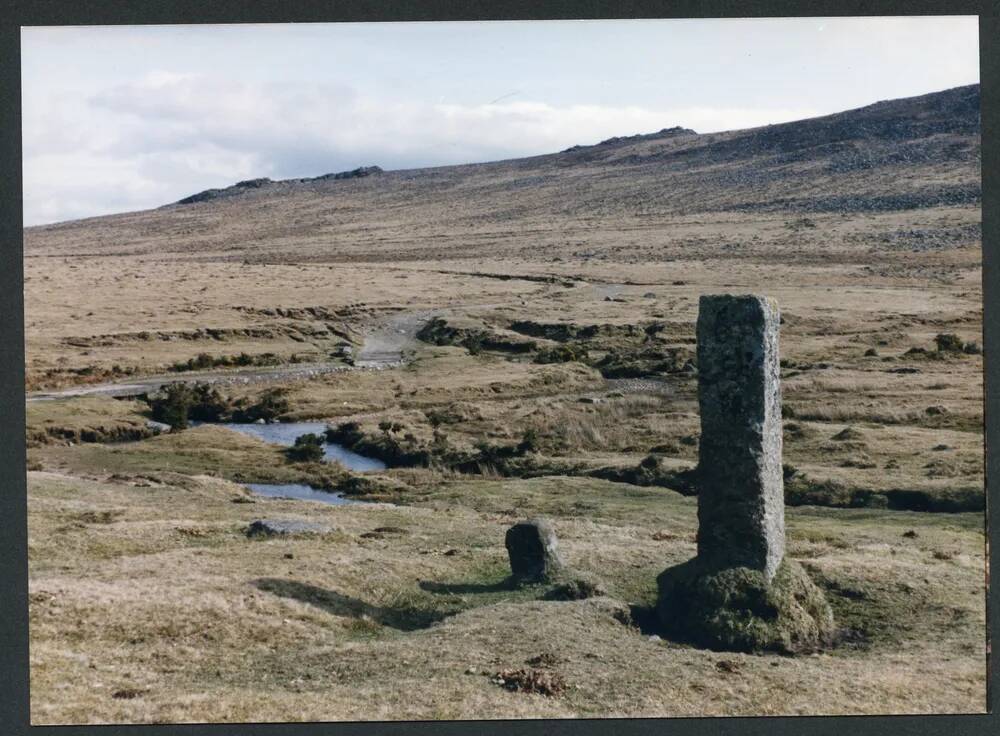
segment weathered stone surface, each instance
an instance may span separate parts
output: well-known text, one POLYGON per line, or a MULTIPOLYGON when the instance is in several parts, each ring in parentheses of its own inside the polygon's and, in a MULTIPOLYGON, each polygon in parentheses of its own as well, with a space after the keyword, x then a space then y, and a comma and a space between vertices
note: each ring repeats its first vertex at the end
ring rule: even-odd
POLYGON ((246 530, 246 536, 251 537, 265 537, 310 534, 322 534, 332 532, 333 528, 322 523, 294 520, 259 519, 252 522, 246 530))
POLYGON ((698 320, 699 400, 701 416, 700 458, 696 475, 699 494, 698 556, 664 571, 658 578, 657 615, 665 632, 700 645, 721 650, 803 652, 831 644, 835 633, 833 615, 824 595, 800 565, 784 558, 784 514, 778 336, 780 317, 776 303, 757 296, 702 296, 698 320))
POLYGON ((557 549, 557 539, 548 521, 543 519, 530 519, 516 524, 508 529, 505 538, 505 544, 508 552, 513 578, 519 582, 540 582, 552 580, 563 568, 557 549))
POLYGON ((760 296, 708 295, 700 297, 697 336, 701 433, 699 451, 698 557, 717 567, 744 567, 761 571, 769 582, 773 578, 784 555, 784 514, 781 409, 779 361, 779 309, 774 301, 760 296))

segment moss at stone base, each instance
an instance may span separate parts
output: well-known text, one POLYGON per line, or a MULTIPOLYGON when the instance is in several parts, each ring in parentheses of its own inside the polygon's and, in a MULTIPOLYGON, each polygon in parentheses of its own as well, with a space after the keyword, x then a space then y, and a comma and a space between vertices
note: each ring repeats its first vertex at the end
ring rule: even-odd
POLYGON ((742 567, 720 569, 695 558, 683 564, 667 569, 658 577, 659 595, 656 614, 668 635, 711 649, 750 652, 770 651, 792 653, 814 650, 832 643, 835 630, 832 611, 822 592, 798 563, 785 559, 769 585, 760 571, 742 567))

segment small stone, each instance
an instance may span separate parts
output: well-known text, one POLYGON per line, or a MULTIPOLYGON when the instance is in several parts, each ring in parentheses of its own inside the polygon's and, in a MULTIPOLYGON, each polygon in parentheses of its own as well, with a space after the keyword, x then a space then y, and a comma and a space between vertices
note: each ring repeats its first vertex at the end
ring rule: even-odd
POLYGON ((295 520, 282 520, 260 519, 253 522, 248 526, 245 532, 247 537, 265 537, 308 534, 324 534, 333 531, 332 527, 321 523, 295 520))
POLYGON ((839 432, 833 435, 831 439, 840 441, 859 440, 864 439, 864 435, 859 430, 852 426, 848 426, 839 432))
POLYGON ((149 692, 147 689, 129 688, 123 688, 113 692, 111 697, 115 699, 124 699, 129 700, 138 698, 149 692))
POLYGON ((542 582, 551 580, 563 567, 557 551, 558 543, 555 535, 548 521, 544 519, 533 519, 517 523, 506 531, 505 544, 507 549, 513 578, 519 582, 542 582))

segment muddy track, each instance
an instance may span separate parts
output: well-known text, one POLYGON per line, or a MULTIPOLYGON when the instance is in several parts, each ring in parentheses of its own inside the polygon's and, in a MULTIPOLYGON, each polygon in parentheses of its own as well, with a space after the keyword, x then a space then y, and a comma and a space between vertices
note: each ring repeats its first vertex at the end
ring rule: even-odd
POLYGON ((403 312, 393 316, 366 334, 363 345, 355 359, 355 368, 382 368, 399 366, 403 364, 406 352, 415 348, 417 344, 416 335, 422 326, 437 313, 433 311, 403 312))
MULTIPOLYGON (((353 365, 336 362, 307 363, 272 367, 255 367, 150 376, 133 380, 78 386, 52 391, 42 391, 26 394, 27 402, 84 396, 101 395, 123 398, 137 396, 154 392, 169 384, 199 382, 214 385, 246 385, 294 380, 305 380, 328 374, 356 370, 381 370, 399 367, 406 362, 407 354, 419 345, 416 336, 423 325, 433 317, 455 313, 455 306, 439 309, 400 312, 389 317, 367 331, 362 346, 355 357, 353 365)), ((623 284, 590 284, 599 297, 618 295, 623 284)), ((500 303, 466 304, 459 309, 501 307, 500 303)), ((543 292, 551 288, 551 284, 546 283, 543 292)), ((626 386, 624 392, 631 392, 626 386)))
POLYGON ((127 382, 117 382, 79 386, 48 392, 34 392, 25 396, 27 402, 85 396, 100 395, 125 398, 154 392, 167 385, 177 383, 205 383, 215 385, 246 385, 287 380, 306 379, 330 373, 342 372, 352 368, 341 363, 311 363, 265 369, 237 369, 228 371, 198 372, 147 377, 127 382))
POLYGON ((263 368, 250 368, 151 376, 126 382, 115 382, 73 387, 55 391, 30 393, 25 396, 28 402, 85 396, 100 395, 116 397, 131 397, 154 392, 169 384, 198 382, 216 385, 243 385, 308 379, 328 374, 356 370, 381 370, 401 366, 405 361, 405 353, 416 345, 416 332, 435 313, 430 311, 406 312, 395 315, 367 333, 353 366, 338 362, 309 363, 263 368))

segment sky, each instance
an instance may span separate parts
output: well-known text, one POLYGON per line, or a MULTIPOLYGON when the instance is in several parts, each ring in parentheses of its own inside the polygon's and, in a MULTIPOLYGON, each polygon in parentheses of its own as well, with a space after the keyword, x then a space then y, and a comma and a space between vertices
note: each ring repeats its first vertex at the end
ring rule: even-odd
POLYGON ((266 175, 274 179, 314 176, 373 164, 388 170, 486 161, 548 153, 614 136, 652 132, 677 125, 709 132, 771 124, 842 111, 881 100, 917 95, 979 81, 978 26, 975 16, 931 17, 568 21, 43 27, 22 28, 22 123, 25 226, 160 206, 196 192, 266 175))

